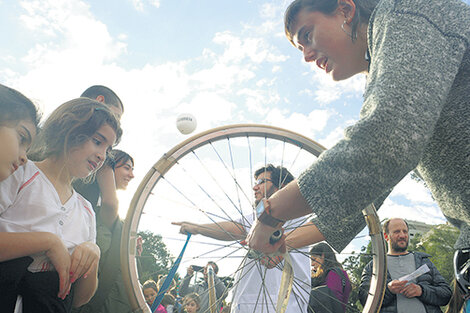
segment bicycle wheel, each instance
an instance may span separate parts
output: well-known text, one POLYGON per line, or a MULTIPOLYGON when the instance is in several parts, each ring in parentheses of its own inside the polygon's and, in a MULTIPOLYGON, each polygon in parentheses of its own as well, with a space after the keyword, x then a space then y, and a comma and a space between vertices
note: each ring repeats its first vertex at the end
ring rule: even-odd
MULTIPOLYGON (((135 312, 150 312, 141 291, 136 263, 135 247, 138 232, 145 230, 159 234, 172 255, 177 256, 185 238, 179 233, 179 227, 172 226, 170 222, 185 221, 218 225, 225 221, 241 223, 248 230, 253 219, 253 204, 252 189, 255 170, 269 163, 283 166, 296 176, 316 159, 325 148, 319 144, 299 134, 276 127, 246 124, 219 127, 196 135, 176 146, 163 156, 149 171, 139 186, 131 202, 123 229, 121 248, 122 271, 130 302, 135 312)), ((193 264, 205 265, 208 259, 217 262, 220 269, 218 276, 224 276, 235 283, 227 285, 224 291, 227 303, 235 298, 245 275, 259 275, 260 283, 256 285, 259 290, 253 298, 254 305, 250 312, 275 312, 276 298, 272 296, 272 281, 265 280, 275 271, 282 272, 282 263, 269 270, 260 265, 259 261, 247 258, 247 248, 236 240, 224 242, 199 235, 191 238, 178 272, 180 276, 184 276, 186 267, 193 264)), ((379 220, 372 205, 363 210, 372 244, 373 273, 368 298, 362 312, 378 312, 383 297, 385 282, 385 246, 379 220)), ((291 297, 298 306, 294 312, 306 312, 310 290, 310 270, 307 276, 294 268, 294 276, 291 297)), ((310 269, 310 259, 306 248, 291 250, 303 257, 302 268, 307 262, 310 269)), ((286 233, 312 218, 311 214, 286 227, 286 233)))

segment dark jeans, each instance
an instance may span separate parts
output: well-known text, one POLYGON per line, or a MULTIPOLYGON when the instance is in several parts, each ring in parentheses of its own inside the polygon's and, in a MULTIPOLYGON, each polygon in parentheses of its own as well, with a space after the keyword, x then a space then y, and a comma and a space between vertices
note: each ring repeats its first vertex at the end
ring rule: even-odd
POLYGON ((17 296, 21 295, 23 299, 23 313, 66 313, 71 311, 73 296, 73 291, 71 290, 70 295, 63 300, 57 296, 59 289, 59 277, 57 272, 53 271, 32 273, 27 270, 33 259, 29 257, 23 257, 17 259, 0 262, 0 307, 2 311, 8 313, 13 312, 15 307, 17 296))

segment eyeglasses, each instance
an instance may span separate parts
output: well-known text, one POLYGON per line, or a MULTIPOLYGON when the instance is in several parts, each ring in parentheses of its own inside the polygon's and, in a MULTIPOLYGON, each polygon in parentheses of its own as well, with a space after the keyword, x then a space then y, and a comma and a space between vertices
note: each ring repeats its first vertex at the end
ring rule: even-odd
POLYGON ((255 186, 262 184, 267 182, 265 181, 269 181, 273 182, 273 180, 266 178, 263 178, 256 180, 254 184, 254 186, 255 186))

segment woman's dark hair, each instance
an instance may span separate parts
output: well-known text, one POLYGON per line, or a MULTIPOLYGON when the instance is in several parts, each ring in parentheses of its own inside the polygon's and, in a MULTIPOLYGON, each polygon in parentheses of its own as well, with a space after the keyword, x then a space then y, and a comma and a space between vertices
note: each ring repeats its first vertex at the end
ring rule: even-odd
POLYGON ((175 297, 173 295, 166 293, 163 297, 161 301, 161 303, 165 308, 168 305, 175 305, 175 297))
POLYGON ((37 108, 32 101, 19 92, 13 89, 6 86, 0 84, 0 126, 12 125, 16 125, 19 121, 24 120, 29 120, 37 127, 39 123, 40 116, 38 113, 37 108))
POLYGON ((158 293, 158 288, 156 282, 153 280, 148 280, 143 284, 142 289, 143 290, 150 288, 154 290, 154 291, 158 293))
POLYGON ((108 157, 105 162, 105 165, 109 166, 114 169, 122 166, 128 162, 130 160, 132 164, 133 167, 134 165, 134 159, 127 153, 121 150, 117 149, 113 149, 108 153, 108 157))
MULTIPOLYGON (((294 34, 292 29, 300 12, 303 10, 310 12, 319 12, 328 15, 333 15, 338 6, 338 0, 295 0, 290 4, 286 10, 284 18, 285 33, 290 42, 295 46, 293 40, 294 34)), ((371 15, 379 0, 353 0, 356 6, 356 10, 351 23, 352 40, 354 41, 357 36, 357 29, 360 24, 367 24, 371 15)))
POLYGON ((40 133, 32 147, 30 155, 33 160, 38 161, 43 160, 49 157, 58 157, 65 156, 71 148, 79 146, 91 138, 99 128, 106 124, 110 126, 116 133, 116 140, 115 144, 119 143, 122 133, 119 122, 110 110, 99 102, 88 98, 78 98, 64 103, 52 112, 45 122, 40 133))
POLYGON ((199 308, 200 306, 200 298, 198 294, 193 292, 187 295, 183 298, 183 306, 187 304, 186 303, 192 300, 196 303, 199 308))
POLYGON ((324 258, 323 263, 319 268, 317 272, 313 277, 320 278, 324 282, 328 273, 331 269, 338 268, 342 269, 342 265, 337 261, 335 253, 331 247, 327 243, 321 242, 312 246, 309 252, 310 255, 319 256, 324 258))

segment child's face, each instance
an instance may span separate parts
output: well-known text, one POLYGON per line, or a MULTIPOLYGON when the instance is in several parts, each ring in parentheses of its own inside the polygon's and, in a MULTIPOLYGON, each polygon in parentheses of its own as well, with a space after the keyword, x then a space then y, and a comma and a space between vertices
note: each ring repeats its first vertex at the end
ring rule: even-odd
POLYGON ((185 309, 187 313, 197 313, 199 307, 195 301, 194 300, 190 300, 185 303, 185 309))
POLYGON ((133 169, 133 165, 131 160, 129 160, 125 163, 117 166, 114 171, 115 175, 116 189, 122 190, 126 189, 129 182, 134 178, 133 169))
POLYGON ((157 295, 157 292, 152 288, 147 288, 143 290, 144 296, 147 303, 150 307, 152 305, 157 295))
POLYGON ((107 124, 103 124, 91 138, 81 145, 70 149, 66 162, 66 166, 71 176, 81 178, 88 176, 89 174, 98 170, 101 166, 106 158, 106 153, 113 145, 116 139, 116 132, 107 124))
POLYGON ((0 181, 4 180, 13 173, 16 169, 27 161, 26 153, 36 135, 36 128, 32 122, 28 120, 23 120, 18 122, 15 126, 0 126, 0 181))

